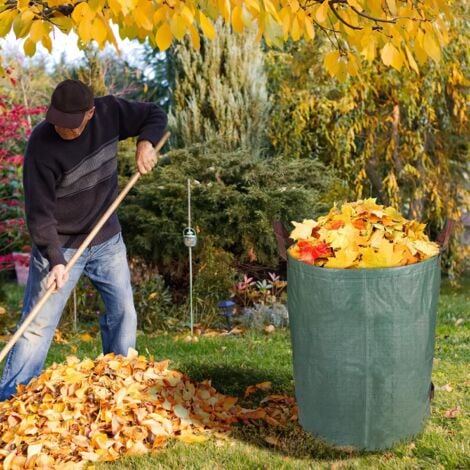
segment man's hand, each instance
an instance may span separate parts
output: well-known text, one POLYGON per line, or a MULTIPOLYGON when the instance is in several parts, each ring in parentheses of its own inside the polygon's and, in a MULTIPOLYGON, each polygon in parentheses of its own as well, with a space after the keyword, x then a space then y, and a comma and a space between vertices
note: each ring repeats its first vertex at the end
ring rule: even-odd
POLYGON ((65 272, 65 267, 63 264, 59 264, 54 266, 50 272, 47 281, 46 288, 48 289, 55 284, 57 290, 61 289, 68 280, 69 278, 69 274, 65 272))
POLYGON ((151 142, 143 140, 138 142, 136 152, 136 163, 138 170, 142 175, 146 174, 151 171, 157 162, 157 157, 156 152, 151 142))

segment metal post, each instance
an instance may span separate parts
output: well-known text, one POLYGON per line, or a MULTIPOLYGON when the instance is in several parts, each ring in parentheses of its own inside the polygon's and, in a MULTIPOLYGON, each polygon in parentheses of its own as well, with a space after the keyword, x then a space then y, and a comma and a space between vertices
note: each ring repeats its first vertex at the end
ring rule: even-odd
MULTIPOLYGON (((193 309, 193 284, 192 261, 192 248, 193 247, 189 246, 189 266, 190 288, 190 317, 191 335, 193 335, 194 324, 193 309)), ((191 227, 191 185, 189 177, 187 181, 188 195, 188 227, 191 227)))
POLYGON ((77 322, 77 303, 76 292, 76 288, 74 288, 73 291, 73 302, 74 316, 73 314, 74 329, 75 333, 78 329, 77 322))

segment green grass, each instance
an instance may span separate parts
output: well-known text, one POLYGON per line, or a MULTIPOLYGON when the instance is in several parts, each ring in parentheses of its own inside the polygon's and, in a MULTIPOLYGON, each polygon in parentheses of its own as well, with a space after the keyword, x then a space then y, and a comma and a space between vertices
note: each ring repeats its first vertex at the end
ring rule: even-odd
MULTIPOLYGON (((432 414, 422 434, 414 440, 380 453, 363 453, 332 448, 306 433, 296 423, 285 429, 248 426, 237 427, 229 440, 210 440, 204 443, 189 445, 172 441, 163 451, 141 457, 124 458, 118 462, 97 464, 96 469, 146 469, 150 470, 174 468, 201 469, 314 469, 318 468, 379 469, 470 469, 469 449, 470 423, 468 412, 468 366, 470 362, 470 278, 457 289, 443 282, 439 305, 433 381, 437 388, 432 405, 432 414), (445 411, 457 408, 461 409, 455 418, 445 417, 445 411), (278 445, 274 446, 265 441, 268 436, 277 438, 278 445), (451 391, 439 390, 445 385, 451 386, 451 391)), ((187 343, 170 335, 139 335, 137 349, 145 355, 152 354, 157 360, 170 358, 173 366, 196 380, 211 379, 214 386, 223 393, 242 397, 246 386, 269 380, 273 382, 273 393, 293 394, 292 360, 289 333, 285 331, 279 331, 271 335, 249 332, 243 336, 225 337, 202 337, 198 343, 187 343)), ((78 337, 69 339, 69 344, 53 344, 46 363, 60 362, 76 347, 78 357, 94 357, 100 353, 100 342, 83 342, 78 337)), ((7 301, 10 311, 19 303, 19 289, 12 289, 7 301)))

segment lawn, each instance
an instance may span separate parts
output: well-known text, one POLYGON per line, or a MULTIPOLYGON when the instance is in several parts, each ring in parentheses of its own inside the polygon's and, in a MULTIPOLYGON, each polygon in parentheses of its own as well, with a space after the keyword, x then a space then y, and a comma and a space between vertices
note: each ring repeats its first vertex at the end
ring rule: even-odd
MULTIPOLYGON (((95 469, 133 469, 186 468, 196 469, 325 468, 461 469, 470 468, 469 448, 470 422, 468 411, 468 366, 470 362, 470 278, 457 289, 443 282, 439 306, 433 381, 437 389, 432 404, 432 415, 421 435, 411 442, 404 443, 389 451, 377 453, 363 453, 335 449, 305 433, 296 422, 285 429, 277 429, 265 426, 237 426, 229 440, 215 439, 192 445, 174 442, 158 453, 139 457, 125 458, 117 462, 96 464, 95 469)), ((157 359, 172 359, 172 366, 196 380, 211 379, 213 386, 221 392, 242 398, 247 386, 270 380, 273 385, 272 393, 292 395, 294 391, 289 331, 280 330, 271 334, 249 332, 241 336, 200 337, 199 342, 187 342, 172 335, 138 335, 138 348, 140 353, 153 356, 157 359)), ((54 343, 48 357, 47 364, 60 361, 75 351, 78 357, 96 357, 100 352, 100 344, 95 341, 82 341, 78 335, 69 339, 67 344, 54 343)), ((7 300, 1 303, 10 313, 20 303, 21 290, 12 285, 8 290, 7 300)), ((251 398, 250 406, 256 404, 264 395, 260 391, 251 398)))

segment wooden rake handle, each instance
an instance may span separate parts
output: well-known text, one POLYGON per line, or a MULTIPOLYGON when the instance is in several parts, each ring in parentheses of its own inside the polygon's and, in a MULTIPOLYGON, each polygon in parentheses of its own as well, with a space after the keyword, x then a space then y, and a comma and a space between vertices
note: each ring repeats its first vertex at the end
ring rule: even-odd
MULTIPOLYGON (((121 191, 116 199, 104 213, 90 233, 82 243, 73 256, 66 265, 65 272, 69 272, 99 231, 114 212, 128 193, 137 182, 141 175, 138 171, 131 178, 124 189, 121 191)), ((5 357, 36 316, 43 306, 54 292, 56 288, 54 283, 43 295, 35 306, 21 324, 0 353, 0 363, 5 357)), ((158 153, 170 136, 170 132, 166 132, 154 149, 158 153)))

